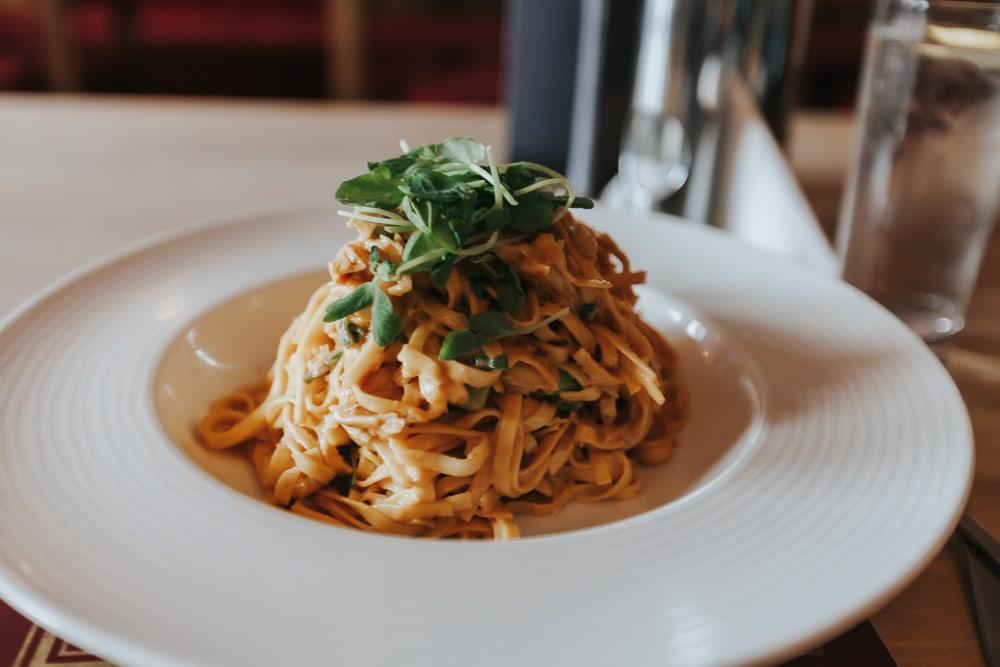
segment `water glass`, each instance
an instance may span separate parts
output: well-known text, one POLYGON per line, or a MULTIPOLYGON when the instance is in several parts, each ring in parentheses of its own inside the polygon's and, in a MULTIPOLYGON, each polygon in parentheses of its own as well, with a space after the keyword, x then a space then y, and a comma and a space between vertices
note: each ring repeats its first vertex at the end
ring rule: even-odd
POLYGON ((883 304, 929 343, 944 342, 961 329, 1000 199, 1000 2, 940 0, 879 0, 869 36, 860 97, 858 134, 838 229, 838 249, 844 263, 844 278, 883 304))

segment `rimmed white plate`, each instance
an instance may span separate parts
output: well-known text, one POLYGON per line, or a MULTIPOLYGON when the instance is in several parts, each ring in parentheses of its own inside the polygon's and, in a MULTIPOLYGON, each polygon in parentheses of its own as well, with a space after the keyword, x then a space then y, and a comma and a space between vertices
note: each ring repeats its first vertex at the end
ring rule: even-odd
POLYGON ((190 427, 211 396, 258 377, 267 367, 277 336, 321 276, 317 274, 348 235, 330 205, 307 204, 238 215, 161 238, 65 279, 14 313, 0 327, 0 595, 44 627, 116 663, 143 665, 240 664, 732 664, 781 659, 820 643, 885 602, 920 571, 949 536, 968 493, 973 455, 968 417, 952 382, 932 354, 896 320, 855 290, 774 256, 751 250, 718 233, 653 216, 626 216, 597 209, 582 217, 612 234, 650 278, 640 301, 645 316, 675 341, 692 395, 692 421, 674 461, 643 471, 647 491, 636 501, 572 507, 561 516, 525 522, 526 539, 509 543, 464 543, 398 539, 343 530, 303 519, 262 503, 246 464, 235 455, 207 455, 193 440, 190 427))

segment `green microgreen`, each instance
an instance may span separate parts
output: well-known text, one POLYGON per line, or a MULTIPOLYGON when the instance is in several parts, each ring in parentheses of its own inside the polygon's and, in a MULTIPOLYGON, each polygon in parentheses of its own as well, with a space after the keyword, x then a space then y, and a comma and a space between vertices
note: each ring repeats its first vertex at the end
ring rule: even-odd
POLYGON ((443 360, 454 359, 479 350, 486 344, 509 336, 529 334, 562 318, 569 312, 569 308, 564 308, 535 324, 524 328, 517 328, 506 314, 495 311, 486 311, 469 318, 470 329, 458 329, 451 331, 443 341, 438 357, 443 360))
POLYGON ((509 360, 507 354, 502 354, 496 357, 490 357, 484 354, 478 354, 473 357, 473 362, 476 367, 485 370, 509 370, 509 360))
MULTIPOLYGON (((367 164, 368 172, 343 182, 336 191, 336 199, 354 209, 341 215, 376 225, 380 235, 408 235, 398 264, 384 259, 375 245, 370 249, 369 268, 374 279, 328 305, 324 320, 331 323, 365 308, 372 307, 372 334, 378 345, 386 345, 399 335, 402 326, 381 284, 395 282, 407 274, 426 273, 437 288, 443 289, 456 266, 468 259, 470 282, 476 295, 484 298, 489 287, 501 312, 518 313, 524 306, 524 289, 517 274, 491 252, 499 242, 508 243, 514 237, 527 236, 544 231, 571 207, 592 208, 592 200, 577 197, 567 178, 545 166, 527 162, 497 164, 490 147, 467 137, 452 137, 440 143, 420 146, 411 150, 402 142, 404 154, 367 164)), ((485 335, 473 329, 453 339, 469 346, 485 335)))
POLYGON ((344 346, 349 348, 356 344, 364 335, 364 329, 355 324, 342 319, 337 324, 337 329, 344 346))
POLYGON ((497 303, 502 310, 509 313, 515 313, 521 310, 523 306, 525 298, 525 294, 519 278, 517 274, 510 266, 505 264, 503 268, 500 280, 500 287, 497 293, 497 303))
POLYGON ((580 391, 582 387, 575 377, 565 370, 560 368, 559 371, 558 387, 560 392, 569 392, 580 391))
POLYGON ((395 313, 391 298, 381 289, 375 288, 372 306, 372 329, 375 342, 382 347, 386 347, 401 333, 402 327, 400 319, 395 313))
POLYGON ((307 373, 303 376, 303 381, 308 384, 323 376, 327 375, 336 365, 343 355, 343 351, 338 351, 333 354, 313 372, 307 373))
POLYGON ((465 402, 455 405, 459 408, 468 411, 473 411, 482 409, 485 405, 490 392, 490 387, 474 387, 467 385, 468 398, 465 402))
POLYGON ((338 452, 345 463, 349 465, 352 470, 348 473, 340 473, 327 483, 332 488, 338 492, 341 496, 347 496, 354 485, 356 474, 356 469, 360 459, 360 448, 355 443, 351 442, 337 447, 338 452))

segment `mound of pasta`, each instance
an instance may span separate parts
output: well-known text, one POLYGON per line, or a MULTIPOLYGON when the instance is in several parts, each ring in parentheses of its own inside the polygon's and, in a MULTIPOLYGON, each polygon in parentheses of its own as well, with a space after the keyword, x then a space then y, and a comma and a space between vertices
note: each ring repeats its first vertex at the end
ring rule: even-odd
POLYGON ((294 512, 338 525, 397 535, 505 539, 518 536, 515 514, 552 514, 571 501, 591 502, 634 497, 640 490, 635 465, 661 463, 672 455, 686 415, 684 394, 676 376, 677 357, 667 342, 636 315, 634 286, 645 279, 607 235, 597 234, 573 216, 570 208, 590 208, 591 201, 576 196, 564 176, 534 163, 496 164, 489 148, 468 138, 454 138, 369 165, 369 172, 342 183, 336 195, 358 237, 340 249, 329 266, 331 280, 317 289, 282 337, 267 382, 216 400, 197 428, 202 442, 211 449, 245 446, 268 498, 294 512))

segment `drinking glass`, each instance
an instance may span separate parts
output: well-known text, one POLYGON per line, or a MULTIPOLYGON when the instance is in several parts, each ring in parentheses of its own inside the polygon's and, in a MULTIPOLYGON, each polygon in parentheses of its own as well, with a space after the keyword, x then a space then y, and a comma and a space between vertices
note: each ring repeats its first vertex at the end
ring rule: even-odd
POLYGON ((844 278, 883 304, 929 343, 943 342, 961 330, 985 246, 997 215, 1000 184, 1000 2, 940 0, 879 0, 870 31, 860 96, 859 129, 838 230, 838 250, 844 262, 844 278))

